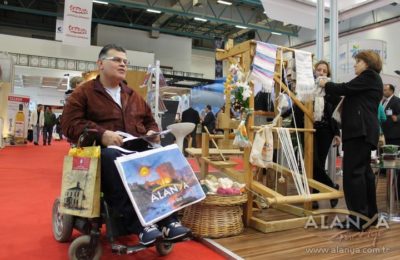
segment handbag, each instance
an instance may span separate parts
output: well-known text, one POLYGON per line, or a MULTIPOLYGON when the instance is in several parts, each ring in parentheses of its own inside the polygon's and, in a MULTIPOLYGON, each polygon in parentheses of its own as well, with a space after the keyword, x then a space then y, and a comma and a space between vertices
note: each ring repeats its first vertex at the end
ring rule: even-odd
POLYGON ((273 138, 271 126, 266 126, 258 131, 257 130, 250 155, 250 163, 256 166, 263 168, 267 168, 273 160, 273 138))
POLYGON ((64 157, 63 171, 60 204, 60 212, 65 214, 90 218, 99 217, 100 215, 100 153, 101 149, 100 146, 90 146, 88 147, 79 147, 70 149, 68 155, 64 157))

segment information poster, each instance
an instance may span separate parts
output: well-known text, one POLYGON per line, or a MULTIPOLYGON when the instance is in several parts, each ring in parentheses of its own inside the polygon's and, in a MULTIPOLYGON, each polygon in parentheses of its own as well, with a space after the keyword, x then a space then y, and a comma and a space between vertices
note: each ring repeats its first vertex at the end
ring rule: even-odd
POLYGON ((29 106, 30 96, 22 96, 13 94, 8 96, 8 108, 7 119, 5 122, 5 127, 7 135, 6 136, 6 144, 9 145, 23 144, 26 143, 28 129, 29 113, 29 106))

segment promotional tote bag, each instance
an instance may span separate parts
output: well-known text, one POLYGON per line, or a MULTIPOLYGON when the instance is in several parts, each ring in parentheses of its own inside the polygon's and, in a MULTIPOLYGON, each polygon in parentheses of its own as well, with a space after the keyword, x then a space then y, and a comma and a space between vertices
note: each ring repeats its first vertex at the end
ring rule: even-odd
POLYGON ((164 218, 181 209, 204 199, 205 195, 198 180, 189 164, 181 152, 176 144, 168 146, 128 155, 117 158, 115 162, 121 177, 123 183, 127 191, 136 212, 143 226, 148 226, 164 218))
POLYGON ((75 148, 71 148, 68 155, 64 159, 62 185, 60 203, 61 206, 60 211, 65 214, 91 218, 100 216, 100 166, 99 162, 100 156, 100 146, 89 146, 91 147, 75 148))

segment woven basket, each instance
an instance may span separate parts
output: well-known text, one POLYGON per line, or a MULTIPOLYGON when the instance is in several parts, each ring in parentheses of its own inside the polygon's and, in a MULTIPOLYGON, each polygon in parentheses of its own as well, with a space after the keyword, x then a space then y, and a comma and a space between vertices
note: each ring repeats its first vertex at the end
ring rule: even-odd
POLYGON ((182 219, 182 223, 191 229, 194 234, 201 237, 218 238, 232 236, 242 233, 244 228, 242 218, 243 213, 241 205, 247 201, 247 194, 243 194, 238 196, 230 196, 208 195, 206 199, 201 202, 185 208, 182 219))

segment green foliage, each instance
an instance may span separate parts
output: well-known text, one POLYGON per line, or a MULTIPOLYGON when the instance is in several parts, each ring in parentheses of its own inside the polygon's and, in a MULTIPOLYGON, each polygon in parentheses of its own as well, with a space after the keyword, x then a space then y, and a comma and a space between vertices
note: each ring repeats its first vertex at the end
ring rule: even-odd
POLYGON ((388 154, 397 154, 399 146, 395 145, 384 145, 383 147, 382 145, 383 153, 388 154))

